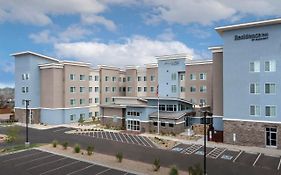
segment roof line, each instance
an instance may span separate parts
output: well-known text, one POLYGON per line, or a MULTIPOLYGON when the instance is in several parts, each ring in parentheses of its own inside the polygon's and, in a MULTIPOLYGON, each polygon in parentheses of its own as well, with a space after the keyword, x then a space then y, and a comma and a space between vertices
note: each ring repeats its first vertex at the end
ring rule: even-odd
POLYGON ((60 60, 55 58, 51 57, 41 54, 30 51, 25 51, 21 52, 17 52, 9 55, 11 56, 15 56, 13 57, 22 55, 26 54, 29 54, 41 57, 47 59, 58 62, 60 62, 60 60))

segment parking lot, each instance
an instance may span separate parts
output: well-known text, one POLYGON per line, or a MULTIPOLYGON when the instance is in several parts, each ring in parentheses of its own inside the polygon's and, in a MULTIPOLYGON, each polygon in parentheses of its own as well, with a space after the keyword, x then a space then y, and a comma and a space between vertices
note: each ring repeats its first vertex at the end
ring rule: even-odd
MULTIPOLYGON (((234 163, 238 163, 250 166, 254 166, 276 170, 280 170, 281 158, 273 155, 266 155, 259 153, 252 153, 243 151, 239 151, 229 150, 225 148, 213 148, 207 147, 206 150, 207 157, 213 159, 223 159, 228 161, 232 161, 234 163)), ((202 145, 198 145, 194 144, 190 145, 184 144, 179 144, 172 148, 172 151, 178 152, 184 154, 191 154, 204 155, 204 149, 202 145)))
POLYGON ((95 131, 91 132, 82 132, 81 134, 85 136, 97 138, 111 140, 125 143, 134 144, 135 144, 148 147, 156 148, 155 144, 147 137, 131 134, 117 132, 101 131, 95 131))
POLYGON ((90 174, 101 175, 134 175, 131 173, 114 169, 98 165, 85 162, 78 160, 49 153, 37 150, 32 149, 32 150, 23 151, 17 153, 0 156, 0 174, 11 175, 19 174, 24 175, 49 175, 53 174, 66 175, 86 175, 90 174))

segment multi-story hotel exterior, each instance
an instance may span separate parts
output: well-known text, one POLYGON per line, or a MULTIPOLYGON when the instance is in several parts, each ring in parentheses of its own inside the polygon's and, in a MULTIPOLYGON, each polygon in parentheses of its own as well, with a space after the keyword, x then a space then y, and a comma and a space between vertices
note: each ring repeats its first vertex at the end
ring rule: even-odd
POLYGON ((281 148, 281 119, 279 113, 281 110, 280 98, 281 90, 280 86, 281 82, 280 76, 281 64, 280 60, 281 50, 280 43, 281 45, 281 19, 269 20, 215 28, 222 38, 224 43, 223 47, 216 47, 210 48, 213 53, 213 64, 222 74, 213 77, 215 81, 212 82, 220 86, 214 92, 214 103, 213 107, 215 115, 223 115, 224 131, 224 142, 234 144, 267 147, 281 148))

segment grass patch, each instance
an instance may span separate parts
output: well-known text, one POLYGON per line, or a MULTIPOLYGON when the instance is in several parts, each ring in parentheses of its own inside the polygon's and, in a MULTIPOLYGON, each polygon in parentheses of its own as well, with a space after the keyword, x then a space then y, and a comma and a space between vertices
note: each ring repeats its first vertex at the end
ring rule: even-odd
POLYGON ((25 144, 21 144, 19 145, 18 145, 6 147, 0 150, 1 153, 7 153, 14 152, 27 149, 39 147, 45 144, 31 144, 27 147, 26 148, 25 144))

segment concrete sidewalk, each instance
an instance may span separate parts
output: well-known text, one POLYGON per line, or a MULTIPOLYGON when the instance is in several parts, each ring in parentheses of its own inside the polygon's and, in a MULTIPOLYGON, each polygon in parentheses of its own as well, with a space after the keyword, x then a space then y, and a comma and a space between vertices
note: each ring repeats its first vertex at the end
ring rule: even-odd
MULTIPOLYGON (((238 151, 242 151, 254 153, 261 153, 266 155, 275 156, 281 156, 281 150, 276 149, 272 148, 264 148, 249 146, 241 146, 228 144, 212 142, 211 141, 207 141, 207 147, 210 147, 215 148, 213 147, 222 148, 226 148, 230 150, 238 151)), ((196 144, 203 145, 203 139, 200 139, 196 141, 194 140, 189 140, 179 139, 174 137, 168 136, 163 136, 155 134, 144 133, 139 135, 150 137, 157 137, 163 139, 174 141, 185 144, 196 144)))

